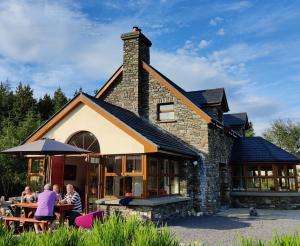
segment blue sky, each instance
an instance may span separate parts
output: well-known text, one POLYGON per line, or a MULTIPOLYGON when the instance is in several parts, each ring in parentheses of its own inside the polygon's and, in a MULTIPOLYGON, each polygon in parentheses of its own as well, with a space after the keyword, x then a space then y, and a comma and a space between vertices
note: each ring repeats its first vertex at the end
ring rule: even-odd
POLYGON ((93 94, 94 89, 99 89, 122 62, 122 44, 120 35, 131 30, 132 26, 138 25, 152 42, 151 53, 151 64, 186 90, 195 90, 221 87, 225 87, 231 113, 247 111, 258 135, 269 125, 271 121, 278 118, 300 120, 299 99, 300 87, 300 1, 254 1, 173 1, 169 0, 153 1, 146 0, 132 1, 105 1, 87 0, 77 1, 7 0, 0 3, 0 80, 9 79, 14 87, 19 81, 28 83, 34 88, 36 97, 52 92, 59 86, 71 97, 76 88, 83 87, 84 91, 93 94))

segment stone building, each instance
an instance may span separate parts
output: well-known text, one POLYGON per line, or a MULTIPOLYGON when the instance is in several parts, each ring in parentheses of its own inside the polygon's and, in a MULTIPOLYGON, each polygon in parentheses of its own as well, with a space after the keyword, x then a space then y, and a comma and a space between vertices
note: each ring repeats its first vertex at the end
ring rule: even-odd
MULTIPOLYGON (((223 206, 246 206, 260 204, 255 201, 257 194, 291 196, 297 197, 298 185, 296 166, 299 160, 283 150, 259 138, 243 138, 248 125, 247 113, 230 114, 224 88, 190 91, 185 91, 150 65, 150 53, 151 41, 135 26, 132 31, 121 35, 123 42, 123 63, 102 88, 93 96, 83 93, 76 96, 70 102, 29 137, 27 143, 42 138, 50 138, 92 151, 88 157, 60 156, 52 157, 52 171, 51 182, 63 185, 73 182, 82 196, 86 211, 95 209, 99 206, 108 213, 117 210, 123 213, 133 213, 155 220, 201 212, 206 213, 213 213, 223 206), (246 145, 252 153, 251 160, 243 153, 246 145), (256 150, 260 148, 261 153, 268 152, 272 153, 263 159, 261 154, 256 150), (134 199, 127 204, 123 197, 131 197, 134 199), (256 141, 255 148, 251 148, 252 141, 256 141)), ((28 183, 43 182, 43 177, 33 171, 33 166, 44 166, 43 160, 31 157, 29 168, 28 183)), ((267 199, 267 204, 273 204, 272 199, 267 199)))

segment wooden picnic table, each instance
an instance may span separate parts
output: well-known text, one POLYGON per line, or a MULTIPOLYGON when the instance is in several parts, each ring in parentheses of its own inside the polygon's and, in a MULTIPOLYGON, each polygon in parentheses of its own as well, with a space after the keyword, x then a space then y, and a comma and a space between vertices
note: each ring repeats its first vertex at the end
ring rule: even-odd
MULTIPOLYGON (((54 210, 59 216, 59 222, 61 225, 64 221, 66 212, 72 210, 74 207, 74 205, 68 204, 57 204, 54 206, 54 210)), ((31 212, 35 211, 37 209, 38 205, 37 203, 17 203, 12 205, 24 209, 25 218, 28 218, 30 213, 31 212)))

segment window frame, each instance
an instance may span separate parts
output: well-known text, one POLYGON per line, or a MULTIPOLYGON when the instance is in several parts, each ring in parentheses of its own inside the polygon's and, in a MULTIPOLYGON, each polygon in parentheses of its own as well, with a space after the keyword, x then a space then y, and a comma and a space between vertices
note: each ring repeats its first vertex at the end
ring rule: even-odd
POLYGON ((158 197, 165 196, 180 195, 181 193, 181 189, 182 173, 180 169, 181 167, 181 161, 176 159, 171 158, 167 158, 161 157, 163 158, 155 157, 149 157, 147 168, 147 181, 151 178, 156 178, 156 195, 150 195, 148 189, 148 182, 147 185, 146 192, 148 197, 158 197), (160 180, 163 178, 168 178, 168 194, 161 194, 159 186, 160 184, 160 180), (150 166, 150 161, 152 160, 156 160, 157 162, 157 176, 153 175, 153 174, 149 175, 149 171, 148 167, 150 166), (172 192, 171 180, 177 178, 178 178, 178 192, 172 194, 171 190, 172 192), (170 167, 172 162, 177 162, 178 168, 178 172, 176 175, 174 167, 174 173, 171 173, 171 169, 170 167), (167 171, 166 173, 162 173, 161 170, 161 165, 164 165, 164 160, 168 160, 168 164, 167 171))
POLYGON ((145 160, 146 156, 144 155, 140 155, 141 157, 141 172, 126 172, 126 161, 128 156, 137 156, 137 154, 133 154, 135 155, 110 155, 104 156, 104 197, 113 198, 120 198, 125 197, 126 191, 126 187, 125 183, 126 178, 133 177, 141 177, 142 179, 142 191, 141 196, 132 196, 136 198, 140 198, 144 197, 144 171, 145 169, 143 164, 145 160), (124 196, 108 195, 106 193, 107 189, 107 177, 120 177, 122 183, 123 191, 124 196), (120 173, 112 172, 107 172, 107 162, 109 158, 113 157, 117 157, 118 156, 122 157, 121 158, 121 171, 120 173))
POLYGON ((233 165, 232 166, 232 191, 247 191, 268 192, 298 192, 298 177, 296 168, 296 164, 285 164, 263 163, 257 164, 233 165), (247 186, 247 179, 257 179, 259 185, 255 191, 253 187, 253 189, 247 186), (272 180, 275 189, 263 189, 262 184, 266 179, 272 180), (258 175, 248 175, 248 167, 253 167, 258 170, 258 175), (262 175, 262 171, 267 169, 265 168, 272 166, 272 175, 268 175, 266 171, 266 175, 262 175), (286 185, 286 189, 281 189, 279 181, 280 179, 284 179, 286 185), (240 175, 234 175, 235 171, 234 169, 240 169, 241 171, 240 175), (239 181, 239 188, 234 188, 233 186, 235 181, 239 181), (283 167, 284 175, 279 175, 278 170, 283 167), (294 190, 290 185, 290 179, 294 180, 294 190), (293 175, 289 175, 288 169, 293 169, 293 175), (242 183, 243 189, 241 186, 242 183))
POLYGON ((160 122, 172 122, 176 121, 175 112, 175 103, 173 102, 166 102, 162 103, 158 103, 157 106, 157 121, 160 122), (160 115, 162 113, 170 113, 173 112, 174 114, 174 118, 166 119, 159 119, 161 118, 160 115), (162 106, 164 105, 173 105, 173 109, 168 109, 162 110, 161 107, 162 106))

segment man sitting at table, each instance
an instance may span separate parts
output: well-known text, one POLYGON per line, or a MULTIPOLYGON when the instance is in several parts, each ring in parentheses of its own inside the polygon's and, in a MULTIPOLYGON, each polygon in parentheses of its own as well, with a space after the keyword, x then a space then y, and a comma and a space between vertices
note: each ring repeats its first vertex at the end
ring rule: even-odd
POLYGON ((80 196, 74 189, 73 185, 69 184, 66 187, 67 193, 65 196, 65 197, 61 202, 61 203, 70 204, 74 205, 74 208, 70 211, 66 212, 66 217, 68 217, 69 225, 70 226, 74 226, 75 221, 76 217, 80 216, 82 211, 82 208, 80 196))
MULTIPOLYGON (((56 193, 52 191, 51 190, 51 185, 47 183, 44 187, 44 192, 40 193, 38 197, 38 205, 34 218, 39 221, 46 220, 50 222, 49 230, 51 230, 56 218, 54 214, 54 208, 56 201, 56 193)), ((45 231, 44 224, 40 223, 34 223, 34 227, 37 234, 39 231, 39 224, 41 227, 43 232, 45 231)))

